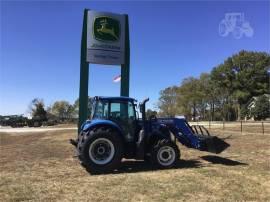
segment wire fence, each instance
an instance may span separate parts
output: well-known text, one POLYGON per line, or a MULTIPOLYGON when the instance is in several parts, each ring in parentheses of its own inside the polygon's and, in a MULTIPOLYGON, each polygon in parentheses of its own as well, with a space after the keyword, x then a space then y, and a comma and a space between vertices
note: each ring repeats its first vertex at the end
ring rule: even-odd
POLYGON ((230 131, 244 133, 249 133, 266 134, 270 134, 270 121, 239 121, 231 122, 213 121, 215 122, 209 121, 204 121, 202 122, 191 122, 191 125, 202 125, 208 129, 213 130, 230 131))

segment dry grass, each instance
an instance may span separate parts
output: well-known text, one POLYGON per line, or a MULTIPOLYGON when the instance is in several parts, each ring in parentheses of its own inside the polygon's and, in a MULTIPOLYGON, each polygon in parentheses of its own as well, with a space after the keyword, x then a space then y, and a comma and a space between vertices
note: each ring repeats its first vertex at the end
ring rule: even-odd
MULTIPOLYGON (((146 163, 135 161, 127 161, 123 162, 122 168, 114 174, 102 175, 90 175, 79 163, 77 159, 73 158, 74 150, 72 146, 68 144, 68 139, 74 137, 76 131, 68 130, 64 131, 53 131, 38 133, 14 134, 0 133, 1 140, 0 161, 0 201, 125 201, 270 201, 270 167, 269 163, 270 151, 270 135, 242 135, 236 132, 227 140, 232 146, 219 156, 197 151, 180 146, 182 156, 176 169, 164 170, 152 170, 146 163)), ((224 136, 217 131, 213 131, 217 134, 224 136)))

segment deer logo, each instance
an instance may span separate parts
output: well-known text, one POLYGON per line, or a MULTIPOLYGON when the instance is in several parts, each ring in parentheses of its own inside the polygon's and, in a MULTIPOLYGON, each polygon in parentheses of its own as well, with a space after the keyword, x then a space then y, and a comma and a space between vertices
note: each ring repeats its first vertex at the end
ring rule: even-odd
POLYGON ((105 41, 109 41, 114 42, 119 40, 120 36, 120 23, 115 19, 108 17, 99 17, 95 19, 94 23, 94 27, 93 31, 94 33, 94 37, 98 40, 105 41))

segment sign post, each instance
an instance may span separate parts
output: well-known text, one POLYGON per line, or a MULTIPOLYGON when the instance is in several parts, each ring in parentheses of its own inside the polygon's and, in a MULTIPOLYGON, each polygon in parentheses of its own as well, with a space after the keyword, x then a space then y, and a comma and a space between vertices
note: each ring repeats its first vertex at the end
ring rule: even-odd
POLYGON ((121 86, 120 95, 123 96, 129 96, 129 84, 130 66, 130 47, 129 34, 129 30, 128 15, 124 15, 125 17, 125 55, 124 53, 125 59, 125 63, 121 65, 121 86))
POLYGON ((88 90, 89 70, 89 66, 87 60, 86 62, 87 50, 87 21, 88 9, 85 9, 84 11, 83 24, 82 32, 81 45, 81 49, 80 68, 80 79, 79 98, 79 114, 78 131, 80 131, 80 127, 85 120, 87 119, 88 105, 88 90))
POLYGON ((81 45, 80 77, 79 104, 79 114, 78 131, 80 131, 80 127, 87 118, 88 112, 88 91, 89 69, 89 63, 111 65, 121 65, 121 83, 120 96, 129 96, 129 85, 130 63, 130 51, 129 34, 128 15, 123 15, 104 12, 99 12, 87 9, 85 9, 84 12, 81 45))

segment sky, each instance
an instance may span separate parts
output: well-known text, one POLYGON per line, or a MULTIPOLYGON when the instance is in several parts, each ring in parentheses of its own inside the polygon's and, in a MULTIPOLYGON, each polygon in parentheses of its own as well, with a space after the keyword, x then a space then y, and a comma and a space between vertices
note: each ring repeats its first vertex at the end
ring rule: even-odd
MULTIPOLYGON (((37 97, 42 98, 47 106, 58 100, 66 100, 72 103, 77 99, 79 94, 80 48, 83 14, 85 8, 100 11, 105 11, 129 15, 131 57, 130 62, 130 96, 140 100, 149 97, 150 101, 147 107, 155 109, 159 96, 159 91, 173 85, 179 85, 183 79, 192 76, 197 77, 203 72, 210 72, 212 68, 223 62, 227 57, 237 53, 241 50, 270 52, 270 1, 118 1, 47 1, 0 1, 0 8, 0 35, 0 115, 25 114, 32 99, 37 97), (239 39, 235 38, 230 30, 228 36, 222 36, 219 32, 219 25, 228 13, 244 13, 244 20, 236 25, 246 33, 239 39), (249 22, 249 30, 244 30, 242 26, 244 21, 249 22)), ((114 83, 112 79, 120 74, 120 66, 99 65, 89 64, 89 96, 120 96, 120 83, 114 83)))

